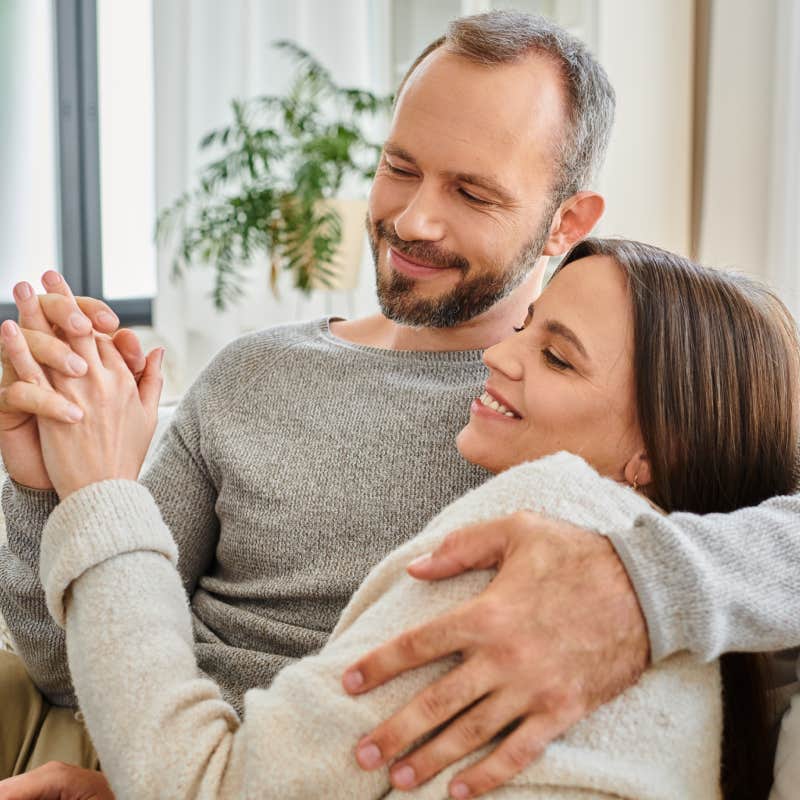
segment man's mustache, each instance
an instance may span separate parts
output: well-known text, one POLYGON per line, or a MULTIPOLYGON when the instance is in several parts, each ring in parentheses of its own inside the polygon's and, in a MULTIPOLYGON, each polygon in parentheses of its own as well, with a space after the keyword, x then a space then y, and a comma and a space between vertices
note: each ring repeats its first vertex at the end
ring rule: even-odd
POLYGON ((378 239, 384 239, 395 250, 412 260, 426 263, 436 267, 447 268, 456 268, 465 274, 469 269, 469 261, 455 253, 444 251, 428 242, 416 241, 406 241, 402 239, 382 221, 376 221, 374 225, 374 230, 378 239))

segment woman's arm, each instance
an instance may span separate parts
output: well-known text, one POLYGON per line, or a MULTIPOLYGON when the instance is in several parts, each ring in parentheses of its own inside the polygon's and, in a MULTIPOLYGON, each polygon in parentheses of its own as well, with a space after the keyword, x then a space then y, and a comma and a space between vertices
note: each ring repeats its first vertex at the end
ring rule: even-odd
MULTIPOLYGON (((254 690, 246 694, 246 721, 243 726, 232 707, 223 701, 217 685, 199 673, 193 651, 190 619, 181 582, 174 566, 175 547, 146 488, 129 481, 106 481, 82 488, 65 499, 54 512, 45 529, 42 552, 42 577, 52 614, 66 629, 69 661, 81 707, 105 772, 120 798, 244 797, 254 795, 279 798, 319 796, 349 798, 381 797, 389 788, 386 771, 367 773, 358 768, 353 756, 355 742, 386 710, 391 695, 376 693, 362 701, 349 698, 340 687, 340 674, 346 663, 364 644, 363 631, 286 670, 268 691, 254 690)), ((414 610, 401 601, 395 615, 384 616, 391 631, 408 622, 414 610)))
MULTIPOLYGON (((244 724, 221 698, 217 685, 198 673, 191 645, 191 627, 181 584, 173 565, 174 546, 145 488, 129 481, 104 481, 71 494, 50 517, 43 540, 42 573, 51 612, 66 627, 70 665, 86 719, 103 766, 120 797, 381 797, 391 789, 386 769, 365 773, 354 761, 354 745, 362 735, 431 682, 458 665, 454 657, 407 673, 391 683, 356 699, 345 695, 340 683, 342 671, 360 653, 385 639, 469 600, 485 587, 491 574, 477 571, 438 585, 414 581, 404 571, 410 560, 435 546, 450 529, 475 520, 476 507, 486 514, 510 511, 492 505, 495 494, 504 501, 530 495, 530 485, 564 487, 557 462, 549 461, 499 478, 453 505, 420 535, 376 567, 348 605, 330 643, 319 653, 281 671, 269 690, 254 689, 246 694, 244 724)), ((548 750, 546 757, 497 793, 497 797, 558 798, 574 797, 576 786, 593 792, 592 797, 629 796, 700 798, 714 796, 719 764, 719 687, 714 669, 685 660, 649 672, 638 687, 594 714, 548 750)), ((416 791, 418 798, 442 798, 462 760, 416 791)), ((587 492, 578 475, 568 480, 577 497, 587 492)), ((485 747, 468 759, 482 758, 485 747)))
MULTIPOLYGON (((47 519, 59 501, 55 490, 37 490, 24 487, 7 478, 2 490, 2 502, 7 530, 7 542, 0 547, 0 608, 14 638, 16 649, 38 687, 56 705, 77 705, 67 662, 64 633, 53 621, 47 609, 39 574, 39 557, 42 532, 47 519)), ((185 395, 160 443, 155 459, 140 480, 151 490, 177 544, 181 576, 187 592, 191 592, 213 557, 219 533, 219 523, 215 511, 216 489, 205 465, 199 444, 201 439, 201 416, 199 409, 216 377, 217 366, 213 362, 185 395)), ((69 464, 77 473, 81 460, 73 453, 69 464)))

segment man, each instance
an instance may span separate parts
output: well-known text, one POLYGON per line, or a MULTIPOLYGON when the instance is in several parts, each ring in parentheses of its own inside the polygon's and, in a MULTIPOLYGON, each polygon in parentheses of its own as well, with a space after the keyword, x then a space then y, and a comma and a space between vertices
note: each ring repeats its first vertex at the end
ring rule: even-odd
MULTIPOLYGON (((602 199, 586 189, 604 151, 612 118, 613 94, 601 69, 578 43, 550 24, 521 15, 495 13, 459 21, 418 59, 399 92, 392 127, 371 192, 368 223, 383 313, 370 319, 300 324, 247 336, 222 351, 187 394, 152 469, 144 476, 180 549, 180 568, 191 599, 197 658, 237 707, 246 688, 267 685, 282 665, 321 646, 346 600, 372 565, 421 527, 430 515, 485 477, 458 459, 452 441, 484 377, 479 351, 508 334, 540 287, 543 255, 559 254, 589 232, 602 212, 602 199)), ((466 728, 457 721, 391 769, 395 786, 410 789, 498 733, 497 704, 512 704, 523 722, 492 755, 452 780, 452 796, 475 796, 506 780, 571 723, 633 682, 648 662, 648 631, 623 566, 607 540, 523 515, 459 535, 414 571, 420 577, 441 578, 468 567, 503 564, 487 593, 468 607, 366 657, 343 677, 349 691, 364 691, 404 669, 458 650, 466 656, 457 676, 438 684, 359 743, 357 755, 365 769, 385 765, 413 742, 477 701, 481 721, 466 728), (564 576, 582 574, 586 584, 566 598, 564 576)), ((799 642, 797 617, 772 636, 759 629, 764 620, 781 622, 773 605, 791 602, 784 594, 758 605, 760 576, 715 533, 698 556, 692 526, 727 523, 677 518, 673 521, 643 520, 639 529, 613 537, 646 610, 652 653, 657 659, 686 646, 708 657, 731 645, 762 648, 799 642), (653 598, 724 589, 725 569, 750 580, 740 638, 734 640, 723 625, 741 620, 716 612, 734 603, 688 596, 677 613, 653 605, 653 598), (698 587, 695 575, 705 568, 709 577, 698 587)), ((12 479, 3 490, 10 544, 1 556, 0 601, 27 667, 39 687, 57 704, 74 704, 61 633, 49 619, 38 584, 38 535, 57 498, 46 490, 33 427, 14 442, 6 429, 0 443, 12 479)), ((56 277, 43 314, 35 297, 21 298, 21 324, 44 335, 55 323, 79 350, 80 333, 68 325, 75 304, 56 277)), ((5 395, 6 408, 23 415, 60 402, 41 395, 21 376, 5 395)), ((773 561, 782 531, 758 538, 763 564, 773 561)), ((39 359, 52 365, 62 357, 46 353, 49 340, 38 339, 39 359)), ((780 502, 758 515, 790 516, 780 502)))

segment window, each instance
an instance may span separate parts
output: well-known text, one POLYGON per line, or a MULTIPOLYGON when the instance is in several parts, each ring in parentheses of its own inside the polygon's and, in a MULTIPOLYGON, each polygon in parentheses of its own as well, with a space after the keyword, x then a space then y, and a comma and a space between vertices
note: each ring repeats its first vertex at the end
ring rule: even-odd
POLYGON ((0 310, 4 319, 17 316, 11 298, 11 285, 25 278, 41 291, 39 277, 47 267, 61 271, 76 293, 101 297, 112 306, 123 324, 150 324, 152 299, 156 288, 156 251, 152 240, 155 215, 154 184, 152 30, 151 3, 121 3, 105 0, 6 0, 0 6, 0 96, 4 107, 15 109, 0 124, 0 167, 4 176, 12 176, 0 187, 0 310))
POLYGON ((43 270, 57 264, 59 247, 58 192, 55 123, 55 70, 52 45, 55 34, 53 5, 47 0, 13 0, 0 3, 0 107, 14 111, 0 116, 0 203, 0 302, 6 307, 11 301, 11 285, 20 280, 36 281, 43 270))

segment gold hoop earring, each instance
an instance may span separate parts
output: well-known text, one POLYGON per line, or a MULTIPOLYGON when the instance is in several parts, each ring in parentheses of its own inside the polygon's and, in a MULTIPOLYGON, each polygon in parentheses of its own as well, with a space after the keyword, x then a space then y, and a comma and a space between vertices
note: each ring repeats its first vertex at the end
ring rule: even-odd
POLYGON ((634 491, 638 491, 638 470, 634 477, 632 487, 634 491))

